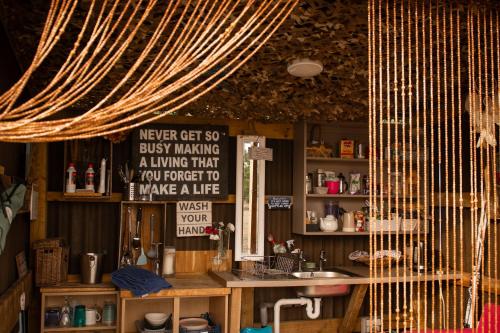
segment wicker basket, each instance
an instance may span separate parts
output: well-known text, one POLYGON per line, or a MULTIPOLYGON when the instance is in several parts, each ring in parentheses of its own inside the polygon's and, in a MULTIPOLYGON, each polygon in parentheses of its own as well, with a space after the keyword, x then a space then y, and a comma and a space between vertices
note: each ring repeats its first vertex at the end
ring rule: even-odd
POLYGON ((62 239, 47 239, 36 242, 33 246, 35 253, 35 282, 37 286, 42 286, 55 285, 59 283, 67 281, 69 254, 69 247, 63 245, 62 239))
POLYGON ((354 261, 356 261, 362 263, 368 266, 370 266, 370 261, 372 261, 376 268, 377 267, 381 267, 381 266, 386 268, 400 263, 404 260, 404 256, 400 256, 400 258, 396 259, 392 257, 385 257, 377 259, 371 259, 368 257, 361 257, 354 261))

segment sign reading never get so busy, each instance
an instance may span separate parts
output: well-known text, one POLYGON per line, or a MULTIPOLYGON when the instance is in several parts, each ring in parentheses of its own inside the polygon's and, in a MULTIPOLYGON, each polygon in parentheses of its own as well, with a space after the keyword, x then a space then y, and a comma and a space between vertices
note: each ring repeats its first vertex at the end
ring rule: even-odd
POLYGON ((148 194, 148 178, 152 179, 152 186, 151 190, 157 200, 226 199, 228 192, 228 164, 228 126, 190 125, 164 124, 151 124, 134 130, 132 137, 132 155, 134 167, 140 174, 139 194, 148 194))

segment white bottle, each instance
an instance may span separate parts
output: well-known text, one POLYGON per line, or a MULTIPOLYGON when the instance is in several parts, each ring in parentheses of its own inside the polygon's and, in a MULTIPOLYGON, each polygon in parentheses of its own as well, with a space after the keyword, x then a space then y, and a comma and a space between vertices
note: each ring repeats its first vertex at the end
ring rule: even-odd
POLYGON ((75 193, 76 191, 76 177, 77 173, 74 163, 70 162, 67 170, 68 176, 67 174, 66 191, 68 193, 75 193))
POLYGON ((104 158, 102 158, 100 166, 100 173, 99 182, 98 193, 104 194, 106 191, 106 185, 105 187, 106 181, 105 183, 106 177, 106 159, 104 158))
POLYGON ((88 169, 86 170, 85 177, 85 189, 93 192, 94 190, 95 192, 94 181, 95 171, 94 171, 92 162, 88 164, 88 169))

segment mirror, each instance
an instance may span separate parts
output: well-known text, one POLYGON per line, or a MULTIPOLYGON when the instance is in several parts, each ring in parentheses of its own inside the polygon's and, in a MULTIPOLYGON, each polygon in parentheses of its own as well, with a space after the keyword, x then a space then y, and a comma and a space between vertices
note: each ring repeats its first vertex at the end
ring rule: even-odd
POLYGON ((264 219, 265 173, 265 160, 253 160, 249 158, 249 149, 254 146, 265 148, 265 137, 259 136, 237 136, 236 194, 236 205, 235 256, 235 261, 248 260, 260 260, 264 254, 264 219))

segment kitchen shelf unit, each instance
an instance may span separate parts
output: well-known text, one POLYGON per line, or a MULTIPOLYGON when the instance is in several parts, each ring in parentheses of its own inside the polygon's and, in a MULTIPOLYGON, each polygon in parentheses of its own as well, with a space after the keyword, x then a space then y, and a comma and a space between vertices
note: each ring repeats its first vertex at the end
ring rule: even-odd
MULTIPOLYGON (((313 236, 368 236, 370 232, 342 232, 342 225, 340 221, 338 232, 306 231, 306 210, 316 211, 318 218, 324 216, 325 203, 332 201, 348 211, 360 210, 366 200, 369 200, 370 196, 366 194, 307 194, 305 186, 305 178, 308 173, 312 173, 319 168, 330 171, 334 171, 337 176, 341 171, 349 183, 350 173, 360 173, 362 177, 369 174, 369 158, 355 159, 335 157, 315 157, 307 156, 308 139, 313 125, 321 127, 322 139, 328 147, 333 149, 334 156, 338 156, 338 147, 340 139, 353 139, 356 143, 362 143, 366 146, 369 141, 367 123, 348 122, 340 123, 310 123, 302 122, 295 125, 294 156, 294 180, 293 189, 294 193, 293 222, 292 231, 297 234, 313 236)), ((407 170, 409 170, 410 161, 413 166, 412 169, 416 171, 416 160, 397 160, 380 159, 376 161, 378 167, 382 161, 384 165, 393 164, 407 165, 407 170)), ((402 200, 411 201, 416 200, 418 196, 399 195, 400 207, 402 200)), ((399 235, 419 234, 419 232, 400 231, 399 235)), ((396 196, 384 199, 393 202, 393 207, 396 200, 396 196)), ((386 232, 387 236, 396 234, 396 232, 386 232)), ((424 161, 421 161, 423 169, 424 161)), ((427 233, 421 230, 421 234, 427 233)), ((401 172, 402 167, 398 167, 401 172)))
POLYGON ((333 157, 315 157, 307 156, 308 139, 312 126, 321 126, 321 138, 329 148, 333 149, 334 156, 338 156, 338 146, 341 139, 353 139, 356 143, 368 144, 368 125, 364 123, 347 122, 343 123, 325 123, 321 124, 301 122, 295 125, 294 156, 294 177, 293 190, 294 194, 293 217, 293 224, 292 231, 297 234, 316 236, 322 235, 339 236, 356 236, 355 233, 343 233, 341 224, 338 232, 306 232, 306 210, 314 210, 319 218, 324 216, 324 204, 330 201, 338 204, 348 211, 360 210, 365 200, 369 200, 369 195, 361 194, 352 195, 348 193, 342 194, 306 194, 305 178, 308 173, 312 173, 319 168, 329 171, 334 171, 338 177, 341 172, 349 183, 350 173, 356 172, 362 175, 368 175, 369 167, 369 158, 356 159, 333 157))
POLYGON ((129 333, 136 332, 135 321, 144 318, 145 313, 152 312, 160 312, 172 314, 172 320, 173 326, 172 333, 179 333, 179 322, 180 318, 189 317, 198 317, 202 314, 208 312, 213 320, 221 326, 221 333, 229 333, 229 297, 231 294, 231 288, 225 288, 206 274, 178 274, 172 278, 167 278, 167 281, 172 284, 172 288, 164 289, 157 293, 151 294, 141 298, 133 296, 130 291, 121 290, 120 294, 121 304, 121 319, 120 332, 125 333, 129 333))
POLYGON ((120 312, 119 308, 120 304, 119 293, 113 285, 105 283, 92 285, 86 285, 78 283, 68 283, 70 282, 54 286, 40 288, 41 296, 41 327, 40 332, 70 332, 81 331, 104 332, 119 332, 119 316, 120 312), (116 305, 115 325, 109 326, 97 324, 99 325, 79 327, 45 327, 44 316, 46 309, 52 307, 61 307, 64 303, 65 297, 77 300, 78 304, 82 304, 87 307, 96 305, 102 309, 105 301, 112 302, 116 305))

